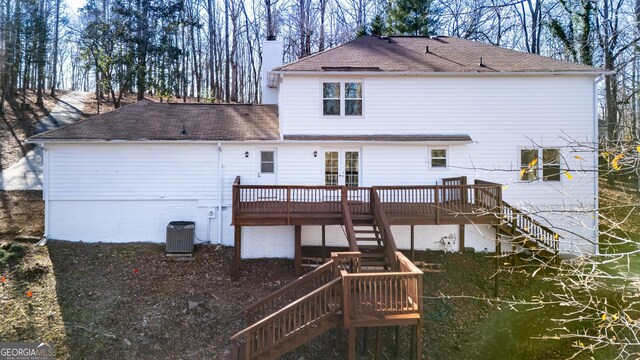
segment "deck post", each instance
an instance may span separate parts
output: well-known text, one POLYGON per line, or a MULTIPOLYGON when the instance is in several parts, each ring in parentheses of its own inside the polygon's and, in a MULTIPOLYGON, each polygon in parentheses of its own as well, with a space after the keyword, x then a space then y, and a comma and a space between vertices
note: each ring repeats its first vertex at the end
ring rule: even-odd
POLYGON ((434 197, 435 213, 436 211, 435 217, 436 221, 436 225, 439 225, 440 223, 440 212, 441 214, 440 208, 440 204, 439 206, 440 201, 439 196, 439 189, 437 186, 434 191, 434 197))
POLYGON ((296 276, 301 276, 302 272, 301 255, 301 225, 295 225, 295 258, 294 263, 295 261, 295 266, 296 276))
POLYGON ((368 327, 365 327, 363 333, 363 339, 362 344, 361 355, 364 356, 366 355, 367 346, 369 329, 368 327))
POLYGON ((381 328, 379 325, 376 329, 376 336, 375 355, 375 360, 379 360, 381 357, 381 340, 382 336, 381 332, 381 328))
POLYGON ((235 227, 234 236, 234 276, 237 277, 239 276, 240 267, 241 259, 241 226, 236 225, 235 227))
POLYGON ((414 325, 410 325, 410 344, 408 357, 410 360, 413 356, 415 348, 415 336, 414 325))
POLYGON ((336 328, 336 350, 338 353, 342 353, 343 329, 343 328, 341 324, 338 324, 336 328))
POLYGON ((465 242, 465 224, 460 224, 459 231, 459 237, 460 249, 460 253, 464 252, 465 242))
POLYGON ((322 263, 324 263, 326 259, 326 230, 325 225, 323 225, 321 226, 322 230, 321 232, 322 234, 322 263))
POLYGON ((395 357, 398 358, 399 358, 400 354, 400 327, 401 326, 397 325, 395 327, 395 357))
POLYGON ((411 255, 411 260, 413 263, 414 259, 414 252, 415 230, 415 226, 413 225, 411 225, 410 230, 410 237, 411 255))
POLYGON ((499 270, 501 258, 501 245, 500 236, 498 231, 496 231, 496 254, 495 269, 494 282, 495 280, 494 287, 494 297, 498 298, 499 294, 499 280, 498 282, 499 274, 499 270))
POLYGON ((355 360, 356 356, 356 329, 357 328, 353 327, 348 330, 349 332, 348 356, 348 360, 355 360))
POLYGON ((415 334, 416 338, 416 360, 421 360, 422 358, 422 328, 419 324, 415 326, 416 332, 415 334))

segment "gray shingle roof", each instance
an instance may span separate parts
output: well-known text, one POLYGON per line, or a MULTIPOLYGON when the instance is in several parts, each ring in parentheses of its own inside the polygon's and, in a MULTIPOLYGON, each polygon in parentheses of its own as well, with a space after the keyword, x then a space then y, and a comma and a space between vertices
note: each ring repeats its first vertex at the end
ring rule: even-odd
POLYGON ((195 140, 207 141, 218 140, 222 141, 271 140, 280 140, 279 132, 278 111, 276 105, 216 104, 172 103, 160 103, 144 100, 104 114, 97 115, 82 121, 51 131, 31 137, 30 141, 63 140, 195 140), (183 126, 187 134, 181 134, 183 126))
POLYGON ((305 141, 361 141, 365 142, 369 141, 384 142, 440 142, 471 142, 472 140, 469 135, 461 134, 418 134, 414 135, 283 135, 284 140, 305 141))
POLYGON ((344 44, 285 65, 275 69, 277 71, 362 71, 395 72, 435 72, 470 73, 531 72, 535 73, 554 72, 604 72, 600 69, 523 52, 507 49, 478 42, 445 36, 431 37, 395 37, 363 36, 344 44), (479 65, 482 57, 483 66, 479 65))

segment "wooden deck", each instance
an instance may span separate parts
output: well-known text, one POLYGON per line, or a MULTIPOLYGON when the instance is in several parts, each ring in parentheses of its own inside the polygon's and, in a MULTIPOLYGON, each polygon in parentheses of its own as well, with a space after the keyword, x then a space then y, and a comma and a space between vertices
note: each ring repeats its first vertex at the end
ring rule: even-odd
POLYGON ((501 185, 478 181, 472 185, 468 185, 463 177, 459 184, 424 186, 353 188, 333 186, 278 186, 234 185, 233 225, 238 226, 305 225, 344 225, 342 201, 346 200, 353 220, 356 224, 360 219, 368 220, 371 215, 371 199, 373 191, 377 194, 390 224, 397 225, 482 224, 499 224, 500 220, 496 215, 501 203, 501 185))

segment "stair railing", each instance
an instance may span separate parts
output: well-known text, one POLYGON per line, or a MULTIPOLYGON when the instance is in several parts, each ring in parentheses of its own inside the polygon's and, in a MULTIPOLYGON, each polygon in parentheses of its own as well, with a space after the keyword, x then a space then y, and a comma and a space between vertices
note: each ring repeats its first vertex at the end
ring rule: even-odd
POLYGON ((337 314, 341 311, 342 293, 342 278, 338 277, 290 304, 237 333, 231 337, 233 359, 253 359, 284 343, 297 334, 299 334, 333 315, 337 314))
POLYGON ((338 277, 341 273, 336 269, 333 259, 314 270, 295 280, 245 308, 240 312, 245 314, 246 324, 249 325, 254 323, 254 322, 267 316, 286 305, 304 296, 314 289, 318 288, 338 277))
POLYGON ((391 267, 392 271, 398 271, 398 264, 396 258, 397 247, 391 230, 390 225, 383 208, 376 188, 374 186, 371 190, 370 198, 372 214, 376 223, 377 224, 384 242, 385 252, 385 256, 391 267))
POLYGON ((502 209, 501 214, 504 222, 510 225, 511 229, 511 235, 516 235, 516 230, 538 243, 556 252, 559 250, 559 241, 562 237, 558 233, 537 221, 531 217, 506 202, 502 201, 502 209))
POLYGON ((357 244, 356 235, 354 230, 352 216, 348 200, 348 188, 344 185, 341 192, 341 198, 342 218, 345 228, 347 239, 349 244, 349 248, 351 252, 358 252, 358 248, 357 244))

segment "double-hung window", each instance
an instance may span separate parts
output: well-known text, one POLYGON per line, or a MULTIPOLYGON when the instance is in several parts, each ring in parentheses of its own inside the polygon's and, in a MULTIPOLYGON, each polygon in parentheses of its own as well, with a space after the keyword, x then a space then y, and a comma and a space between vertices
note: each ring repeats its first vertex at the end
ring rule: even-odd
POLYGON ((541 148, 537 149, 520 149, 520 180, 525 182, 530 181, 537 181, 541 179, 544 181, 561 181, 561 174, 560 149, 556 148, 541 148))
POLYGON ((337 116, 341 115, 341 83, 337 82, 324 82, 323 85, 323 115, 328 116, 337 115, 337 116))
POLYGON ((362 116, 363 112, 363 84, 359 81, 327 81, 322 83, 322 100, 323 116, 362 116))
POLYGON ((447 149, 445 148, 433 148, 431 149, 430 150, 430 164, 431 168, 447 168, 448 164, 447 157, 447 149))

